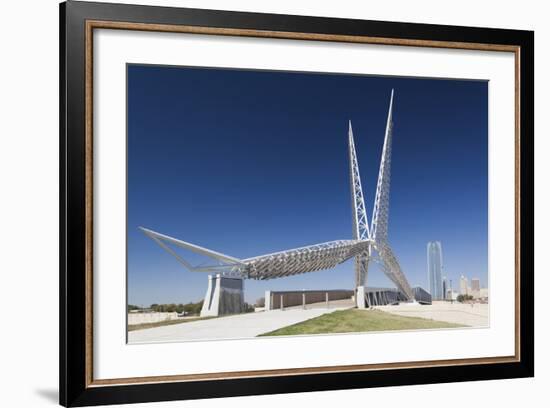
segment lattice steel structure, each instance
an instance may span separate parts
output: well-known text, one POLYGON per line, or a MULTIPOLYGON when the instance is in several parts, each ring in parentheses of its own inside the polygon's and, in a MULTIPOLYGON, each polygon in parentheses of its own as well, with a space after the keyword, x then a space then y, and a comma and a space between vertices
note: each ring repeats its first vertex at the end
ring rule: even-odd
MULTIPOLYGON (((370 240, 370 233, 366 208, 363 195, 358 163, 353 135, 353 130, 350 120, 349 125, 348 138, 350 171, 350 187, 351 195, 353 239, 359 241, 366 241, 370 240)), ((355 286, 357 287, 366 285, 366 281, 371 250, 371 245, 367 245, 364 251, 355 257, 355 286)))
POLYGON ((381 158, 373 213, 371 232, 371 239, 373 242, 373 247, 378 253, 382 268, 387 277, 410 299, 414 298, 413 292, 388 242, 388 229, 391 165, 392 139, 393 122, 392 118, 393 112, 393 100, 394 92, 392 88, 386 126, 383 149, 381 158))
POLYGON ((414 295, 388 242, 388 226, 391 165, 393 90, 392 90, 388 114, 373 211, 372 224, 369 225, 360 176, 351 121, 349 123, 348 139, 350 170, 350 184, 353 228, 351 240, 332 241, 245 259, 240 259, 217 252, 140 227, 144 233, 175 257, 184 266, 191 271, 217 273, 235 277, 262 280, 277 278, 333 268, 351 258, 355 258, 355 283, 357 288, 366 284, 369 261, 373 260, 380 263, 383 271, 402 293, 409 299, 413 299, 414 295), (169 244, 203 255, 215 261, 209 265, 193 265, 178 254, 169 244))

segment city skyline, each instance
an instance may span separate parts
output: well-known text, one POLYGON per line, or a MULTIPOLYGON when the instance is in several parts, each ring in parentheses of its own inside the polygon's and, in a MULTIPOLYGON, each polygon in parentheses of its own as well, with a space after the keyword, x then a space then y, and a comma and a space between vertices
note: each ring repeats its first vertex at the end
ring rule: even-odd
MULTIPOLYGON (((473 270, 483 280, 487 273, 486 108, 487 84, 483 82, 267 72, 140 66, 129 65, 128 70, 128 301, 133 304, 180 303, 200 300, 204 294, 206 274, 187 272, 136 230, 142 223, 173 236, 196 237, 196 243, 244 257, 332 239, 350 238, 349 195, 346 149, 347 121, 353 120, 366 201, 372 202, 385 118, 389 89, 396 88, 394 150, 390 214, 389 239, 412 286, 426 287, 425 244, 433 235, 449 244, 446 273, 449 279, 462 274, 464 269, 473 270), (444 163, 450 164, 437 176, 447 184, 440 192, 421 186, 421 181, 444 163), (431 159, 423 169, 407 153, 431 159), (457 152, 474 166, 458 169, 457 152), (479 238, 470 243, 464 239, 472 227, 479 238), (452 197, 455 189, 471 192, 471 197, 452 197), (446 193, 442 206, 434 205, 432 197, 446 193), (461 218, 471 220, 470 229, 454 221, 461 218), (435 156, 422 154, 427 146, 439 153, 435 156), (214 105, 217 113, 216 119, 207 117, 214 105), (440 136, 447 127, 451 129, 445 138, 440 136), (155 145, 148 139, 154 134, 155 145), (464 253, 472 256, 465 262, 464 253)), ((252 302, 263 295, 263 290, 339 288, 353 287, 353 262, 346 262, 335 269, 267 282, 246 282, 247 301, 252 302)), ((368 286, 393 286, 377 267, 369 271, 368 286)))

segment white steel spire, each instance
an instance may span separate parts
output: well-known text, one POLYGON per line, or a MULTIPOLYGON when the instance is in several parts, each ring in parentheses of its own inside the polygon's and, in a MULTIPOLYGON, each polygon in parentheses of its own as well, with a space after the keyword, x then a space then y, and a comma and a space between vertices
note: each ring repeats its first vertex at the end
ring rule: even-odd
MULTIPOLYGON (((370 239, 370 233, 365 203, 362 188, 358 163, 353 135, 353 131, 351 121, 349 121, 349 128, 348 135, 350 167, 350 182, 352 211, 353 237, 355 240, 364 241, 370 239)), ((370 243, 366 248, 355 257, 355 287, 364 286, 367 277, 368 267, 368 263, 370 255, 370 243)))
POLYGON ((353 227, 353 238, 359 240, 365 240, 370 238, 370 234, 365 203, 362 188, 355 146, 351 121, 349 121, 349 129, 348 133, 349 141, 350 177, 351 194, 353 227))
POLYGON ((392 137, 392 113, 394 92, 392 88, 386 126, 384 142, 380 164, 373 212, 372 225, 372 239, 379 241, 387 241, 387 234, 389 210, 389 197, 390 189, 391 167, 392 137))
POLYGON ((391 163, 393 123, 392 118, 394 90, 392 89, 387 119, 386 128, 376 192, 371 229, 371 236, 374 242, 374 246, 380 258, 383 270, 386 275, 397 287, 401 292, 411 299, 415 297, 388 242, 389 197, 390 193, 391 163))

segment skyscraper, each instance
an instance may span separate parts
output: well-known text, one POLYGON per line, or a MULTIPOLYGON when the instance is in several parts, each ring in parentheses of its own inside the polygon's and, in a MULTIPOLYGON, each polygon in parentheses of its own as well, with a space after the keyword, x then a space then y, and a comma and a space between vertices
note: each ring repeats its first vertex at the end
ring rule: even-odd
POLYGON ((472 278, 471 281, 471 295, 475 298, 479 298, 480 296, 480 292, 481 288, 480 286, 480 282, 479 278, 472 278))
POLYGON ((463 275, 461 275, 460 280, 460 294, 465 295, 469 294, 468 293, 468 279, 463 275))
POLYGON ((427 247, 428 278, 428 285, 432 299, 437 300, 443 299, 442 274, 442 251, 441 244, 438 240, 433 242, 428 242, 427 247))

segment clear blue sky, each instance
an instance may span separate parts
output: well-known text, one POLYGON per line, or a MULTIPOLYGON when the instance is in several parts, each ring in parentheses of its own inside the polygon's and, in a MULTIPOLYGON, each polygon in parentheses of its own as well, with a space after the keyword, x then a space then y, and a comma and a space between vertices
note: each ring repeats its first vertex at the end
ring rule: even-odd
MULTIPOLYGON (((395 87, 392 174, 390 201, 389 240, 410 283, 427 288, 426 244, 432 240, 442 241, 444 270, 456 290, 460 274, 481 279, 482 287, 487 285, 487 207, 488 203, 487 82, 344 75, 128 65, 128 300, 130 304, 181 303, 203 299, 207 284, 207 274, 187 271, 170 255, 138 230, 138 225, 239 258, 244 258, 326 241, 351 238, 351 214, 347 136, 348 120, 352 120, 364 192, 370 221, 390 93, 395 87)), ((268 281, 245 280, 245 299, 251 303, 269 289, 353 288, 353 260, 330 270, 268 281)), ((369 271, 368 286, 393 286, 375 265, 369 271)))

